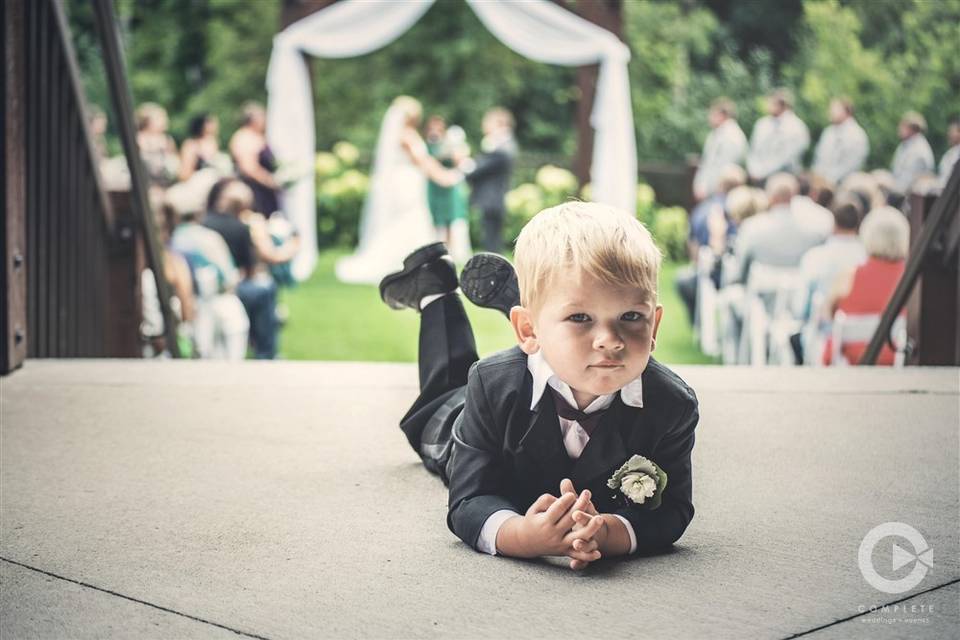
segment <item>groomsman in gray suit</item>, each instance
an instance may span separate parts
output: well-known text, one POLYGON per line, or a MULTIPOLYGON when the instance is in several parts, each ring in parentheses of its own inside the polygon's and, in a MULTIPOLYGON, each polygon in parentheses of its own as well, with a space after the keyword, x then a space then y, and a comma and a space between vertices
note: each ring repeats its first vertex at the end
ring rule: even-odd
POLYGON ((824 129, 815 148, 812 172, 829 180, 837 186, 846 176, 862 169, 869 153, 869 143, 867 135, 854 117, 852 101, 845 98, 835 98, 830 102, 829 111, 830 125, 824 129))
POLYGON ((915 180, 923 175, 933 173, 935 169, 935 161, 931 147, 923 134, 927 127, 924 117, 917 112, 909 111, 902 116, 898 128, 898 135, 901 141, 896 150, 893 159, 891 168, 898 191, 903 195, 907 194, 915 180))
POLYGON ((761 184, 769 177, 778 172, 800 173, 802 157, 810 143, 809 129, 792 110, 793 100, 792 95, 787 89, 778 89, 767 97, 767 107, 768 115, 758 120, 754 127, 750 141, 750 148, 747 158, 747 170, 752 180, 761 184))
POLYGON ((742 165, 747 151, 747 139, 736 120, 735 104, 727 98, 719 98, 712 104, 708 113, 708 120, 712 130, 706 138, 693 185, 695 198, 701 201, 716 193, 719 189, 721 176, 725 168, 730 165, 742 165))

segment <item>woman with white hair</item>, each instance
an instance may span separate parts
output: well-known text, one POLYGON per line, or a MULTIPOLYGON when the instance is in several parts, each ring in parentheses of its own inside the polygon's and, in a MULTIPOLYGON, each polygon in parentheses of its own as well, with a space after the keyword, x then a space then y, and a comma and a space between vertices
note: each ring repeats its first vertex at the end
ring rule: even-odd
MULTIPOLYGON (((854 315, 883 314, 903 274, 909 247, 909 223, 901 212, 891 206, 883 206, 874 209, 865 217, 860 226, 860 234, 868 259, 857 268, 839 276, 834 288, 828 299, 828 308, 831 318, 836 311, 854 315)), ((845 343, 843 347, 843 353, 848 362, 857 363, 866 348, 866 343, 845 343)), ((886 344, 878 357, 877 364, 893 365, 894 353, 886 344)), ((824 364, 830 364, 832 345, 828 340, 824 353, 824 364)))

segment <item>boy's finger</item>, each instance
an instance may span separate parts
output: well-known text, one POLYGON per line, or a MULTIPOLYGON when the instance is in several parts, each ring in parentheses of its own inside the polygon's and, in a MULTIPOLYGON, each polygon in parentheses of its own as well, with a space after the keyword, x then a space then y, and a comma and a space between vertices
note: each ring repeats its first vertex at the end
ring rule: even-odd
POLYGON ((601 558, 601 554, 597 549, 589 552, 580 552, 571 549, 565 554, 572 559, 588 562, 592 562, 601 558))
MULTIPOLYGON (((591 494, 590 494, 589 490, 584 490, 577 499, 569 511, 558 523, 559 526, 568 529, 574 525, 573 513, 584 510, 590 503, 591 494)), ((563 494, 567 496, 572 494, 563 494)))
POLYGON ((581 552, 589 552, 598 549, 598 542, 594 539, 587 540, 578 538, 573 541, 572 546, 574 550, 581 552))
POLYGON ((582 510, 575 510, 572 515, 575 522, 579 525, 584 526, 590 522, 591 515, 587 513, 582 510))
POLYGON ((587 524, 575 530, 571 531, 568 535, 571 540, 571 545, 573 539, 581 539, 585 540, 593 538, 603 525, 603 520, 601 516, 592 516, 587 524))
POLYGON ((577 493, 571 480, 565 477, 560 484, 560 491, 561 495, 567 493, 577 493))
POLYGON ((529 507, 526 513, 530 515, 546 511, 557 499, 556 496, 549 494, 543 494, 529 507))
POLYGON ((569 565, 571 569, 576 571, 580 571, 584 569, 589 566, 589 562, 584 561, 575 559, 571 559, 570 563, 569 565))
POLYGON ((575 494, 567 493, 558 498, 550 505, 545 514, 549 522, 554 523, 559 522, 567 513, 576 501, 577 497, 575 494))

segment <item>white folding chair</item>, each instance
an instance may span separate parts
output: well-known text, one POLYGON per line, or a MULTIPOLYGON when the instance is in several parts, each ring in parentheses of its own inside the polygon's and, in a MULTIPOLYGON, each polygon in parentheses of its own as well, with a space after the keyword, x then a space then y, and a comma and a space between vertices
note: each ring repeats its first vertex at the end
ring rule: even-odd
POLYGON ((738 362, 748 362, 753 365, 763 365, 768 363, 768 349, 770 329, 775 322, 779 322, 789 314, 789 298, 800 279, 799 271, 795 268, 781 267, 755 263, 750 266, 745 298, 743 329, 741 335, 738 362))
MULTIPOLYGON (((869 342, 880 323, 881 318, 880 314, 849 314, 839 310, 834 314, 832 326, 832 344, 831 363, 835 366, 848 366, 855 363, 850 363, 843 354, 843 347, 848 344, 869 342)), ((893 345, 895 353, 893 367, 904 367, 905 357, 905 349, 907 340, 906 317, 901 314, 893 323, 890 333, 890 341, 893 345)))
POLYGON ((699 343, 701 351, 706 355, 714 357, 720 354, 717 315, 717 290, 711 277, 716 262, 716 258, 712 250, 708 247, 703 246, 699 248, 696 270, 697 283, 696 288, 696 300, 694 308, 694 331, 699 343))

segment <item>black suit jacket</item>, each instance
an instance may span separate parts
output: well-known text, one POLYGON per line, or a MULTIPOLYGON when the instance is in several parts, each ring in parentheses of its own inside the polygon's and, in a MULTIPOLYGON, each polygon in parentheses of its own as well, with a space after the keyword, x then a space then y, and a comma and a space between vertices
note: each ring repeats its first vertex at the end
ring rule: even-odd
POLYGON ((633 525, 639 554, 667 547, 679 539, 693 518, 691 456, 699 414, 694 391, 670 370, 652 358, 642 376, 643 408, 628 407, 617 397, 591 437, 579 459, 573 461, 566 452, 552 395, 546 392, 533 412, 529 408, 532 396, 532 377, 527 368, 527 356, 517 346, 474 363, 469 374, 464 407, 453 427, 453 449, 446 469, 449 476, 448 527, 474 549, 486 517, 503 508, 523 513, 543 493, 558 495, 560 480, 569 476, 578 491, 589 489, 599 512, 620 514, 633 525), (605 485, 608 479, 633 454, 641 454, 659 465, 668 474, 668 483, 657 510, 627 502, 605 485))
POLYGON ((471 187, 471 204, 484 211, 495 210, 502 210, 504 206, 504 197, 510 187, 510 181, 514 158, 516 154, 516 145, 512 139, 507 141, 493 152, 479 156, 474 170, 467 174, 466 178, 471 187))

